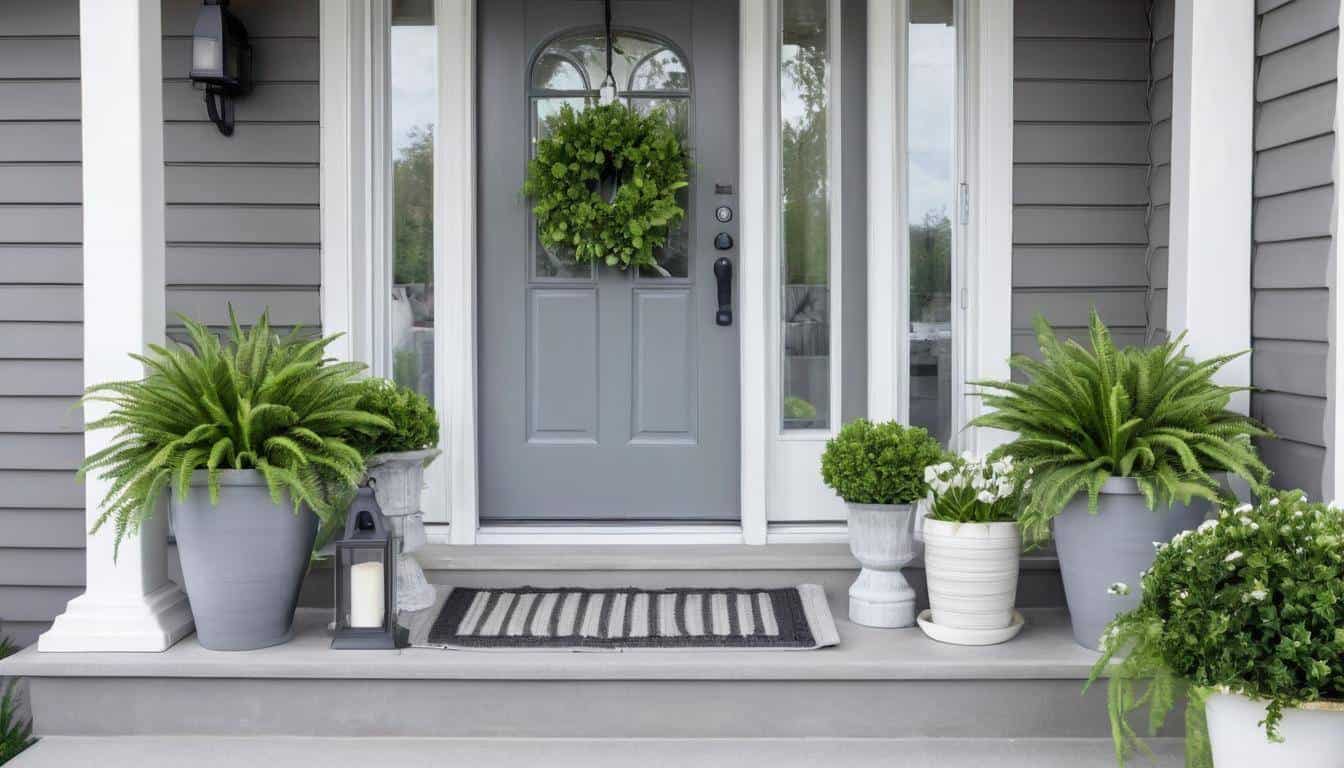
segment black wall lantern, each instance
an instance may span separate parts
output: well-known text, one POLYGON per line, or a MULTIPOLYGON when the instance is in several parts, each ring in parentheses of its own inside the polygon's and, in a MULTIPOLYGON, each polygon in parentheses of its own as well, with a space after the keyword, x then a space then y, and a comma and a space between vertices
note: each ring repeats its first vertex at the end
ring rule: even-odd
POLYGON ((206 0, 197 17, 193 35, 191 80, 196 87, 205 89, 204 98, 209 116, 223 135, 232 136, 234 119, 233 100, 250 92, 252 85, 252 52, 246 31, 240 21, 227 10, 228 0, 206 0))

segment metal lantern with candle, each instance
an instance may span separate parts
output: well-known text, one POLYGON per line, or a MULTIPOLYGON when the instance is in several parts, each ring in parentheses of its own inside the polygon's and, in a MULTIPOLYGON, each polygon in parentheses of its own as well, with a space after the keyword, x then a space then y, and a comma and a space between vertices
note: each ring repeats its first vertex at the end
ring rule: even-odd
POLYGON ((397 539, 389 531, 386 521, 371 490, 362 487, 348 512, 344 535, 335 543, 335 602, 336 620, 331 648, 336 649, 393 649, 397 647, 396 584, 397 539))

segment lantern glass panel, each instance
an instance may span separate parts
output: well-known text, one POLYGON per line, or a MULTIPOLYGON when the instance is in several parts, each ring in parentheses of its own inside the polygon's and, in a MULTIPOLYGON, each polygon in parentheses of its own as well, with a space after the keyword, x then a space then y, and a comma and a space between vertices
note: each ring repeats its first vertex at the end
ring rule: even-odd
POLYGON ((197 36, 193 38, 193 56, 192 71, 202 74, 216 73, 222 70, 220 40, 213 38, 197 36))
POLYGON ((339 604, 338 629, 378 629, 383 627, 386 616, 387 597, 386 592, 388 562, 385 549, 381 542, 367 546, 352 544, 338 548, 338 571, 341 582, 341 595, 344 599, 339 604))

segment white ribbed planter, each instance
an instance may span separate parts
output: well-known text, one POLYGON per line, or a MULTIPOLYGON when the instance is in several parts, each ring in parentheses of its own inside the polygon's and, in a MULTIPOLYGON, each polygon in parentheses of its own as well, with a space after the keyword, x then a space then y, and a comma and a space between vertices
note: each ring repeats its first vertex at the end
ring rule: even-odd
POLYGON ((428 582, 422 568, 411 554, 425 544, 422 512, 420 508, 421 493, 424 484, 423 471, 441 452, 438 448, 416 451, 376 454, 367 460, 367 473, 380 509, 391 525, 393 533, 401 539, 401 551, 397 565, 397 607, 399 611, 412 612, 430 607, 435 599, 435 590, 428 582))
POLYGON ((1266 704, 1241 695, 1220 693, 1210 696, 1205 707, 1213 760, 1216 768, 1263 768, 1267 766, 1290 766, 1294 768, 1337 768, 1344 763, 1344 702, 1320 702, 1285 711, 1279 730, 1283 742, 1270 742, 1260 721, 1265 717, 1266 704))
POLYGON ((908 627, 915 625, 915 593, 899 570, 914 558, 912 527, 914 509, 909 505, 871 505, 847 503, 849 544, 851 551, 862 567, 858 577, 849 590, 849 613, 851 621, 867 626, 887 628, 908 627))
POLYGON ((978 523, 954 523, 925 518, 921 523, 925 548, 924 557, 933 624, 952 629, 989 630, 1007 628, 1012 622, 1018 580, 1021 540, 1017 525, 1012 522, 978 523))

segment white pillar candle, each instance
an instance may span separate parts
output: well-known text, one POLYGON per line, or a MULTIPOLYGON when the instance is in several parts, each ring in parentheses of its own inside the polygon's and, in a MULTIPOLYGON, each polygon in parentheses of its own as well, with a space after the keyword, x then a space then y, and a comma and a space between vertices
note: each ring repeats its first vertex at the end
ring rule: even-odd
POLYGON ((350 626, 354 628, 377 628, 382 626, 385 617, 384 600, 384 565, 380 562, 364 562, 352 566, 350 570, 350 626))

